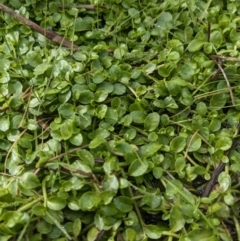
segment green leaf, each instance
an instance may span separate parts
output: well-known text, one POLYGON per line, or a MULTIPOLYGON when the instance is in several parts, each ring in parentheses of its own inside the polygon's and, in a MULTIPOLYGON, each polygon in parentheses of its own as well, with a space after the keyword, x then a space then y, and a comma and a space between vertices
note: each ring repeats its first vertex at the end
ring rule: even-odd
POLYGON ((144 128, 149 131, 151 131, 155 130, 158 126, 160 122, 160 115, 158 113, 154 112, 152 113, 151 113, 145 118, 144 123, 144 128))
POLYGON ((122 59, 123 55, 124 57, 125 51, 123 49, 119 48, 118 48, 114 50, 114 57, 117 59, 122 59))
POLYGON ((127 179, 122 178, 121 177, 119 181, 120 189, 123 189, 129 186, 129 183, 127 179))
POLYGON ((224 197, 224 201, 226 204, 231 206, 232 205, 235 203, 234 198, 234 197, 229 191, 224 197))
POLYGON ((85 164, 90 166, 93 167, 95 163, 95 160, 93 156, 89 151, 85 149, 82 149, 77 152, 77 153, 80 158, 85 164))
POLYGON ((61 209, 65 208, 66 204, 67 204, 66 200, 60 197, 54 196, 50 197, 47 200, 47 207, 52 210, 56 211, 63 210, 61 209))
POLYGON ((213 50, 213 46, 212 43, 206 42, 208 43, 204 43, 204 48, 203 48, 205 53, 207 54, 211 54, 213 50))
POLYGON ((205 42, 206 41, 198 40, 200 39, 195 39, 191 41, 188 46, 188 50, 191 52, 195 52, 201 49, 205 42))
POLYGON ((153 209, 155 209, 160 206, 162 199, 160 195, 153 193, 155 194, 145 194, 142 200, 142 201, 153 209))
POLYGON ((67 120, 60 126, 60 130, 61 136, 63 140, 68 140, 71 136, 72 138, 73 132, 73 124, 71 120, 67 120))
POLYGON ((4 132, 8 130, 10 126, 10 123, 9 118, 7 115, 0 118, 0 131, 3 131, 4 132))
POLYGON ((182 190, 182 183, 178 180, 175 179, 167 182, 166 190, 165 194, 168 199, 173 199, 175 194, 176 194, 182 190))
POLYGON ((157 21, 156 28, 160 29, 157 31, 167 31, 171 29, 173 24, 172 25, 173 18, 171 13, 169 12, 162 12, 158 18, 157 21))
POLYGON ((164 114, 161 116, 161 123, 163 126, 167 126, 169 124, 169 120, 170 120, 168 115, 164 114))
POLYGON ((207 107, 205 103, 204 102, 200 102, 197 104, 196 111, 197 113, 202 116, 205 116, 207 112, 207 107))
POLYGON ((176 160, 175 165, 175 169, 178 173, 179 177, 184 177, 185 175, 184 169, 186 165, 186 161, 184 157, 178 157, 176 160))
POLYGON ((14 211, 6 211, 1 217, 2 221, 4 221, 4 223, 8 228, 12 228, 14 231, 15 226, 18 225, 23 225, 29 220, 29 216, 23 213, 16 210, 14 211))
POLYGON ((63 117, 67 119, 71 117, 73 115, 74 115, 75 112, 74 111, 75 109, 73 105, 68 103, 63 103, 65 104, 61 104, 58 109, 59 114, 63 116, 63 117))
POLYGON ((72 144, 76 146, 80 146, 82 144, 83 140, 82 134, 80 132, 79 134, 72 136, 69 140, 72 144))
MULTIPOLYGON (((94 75, 93 78, 93 82, 96 84, 100 84, 101 83, 105 80, 106 76, 102 73, 98 73, 94 75)), ((106 90, 108 93, 110 92, 106 90)))
POLYGON ((132 121, 138 124, 144 123, 145 117, 146 119, 146 114, 142 111, 132 111, 130 114, 132 118, 132 121))
POLYGON ((182 66, 179 73, 180 73, 182 79, 183 78, 185 80, 190 80, 195 73, 195 69, 194 66, 195 68, 194 64, 190 63, 186 63, 186 64, 182 66))
POLYGON ((104 190, 108 191, 112 191, 116 193, 117 192, 119 187, 119 183, 117 178, 116 176, 112 174, 107 174, 109 175, 105 175, 103 182, 103 186, 104 190))
POLYGON ((21 183, 28 189, 32 189, 40 186, 41 184, 38 178, 34 173, 30 172, 25 172, 20 178, 20 183, 21 183))
POLYGON ((180 210, 179 206, 175 205, 171 210, 170 215, 170 220, 169 218, 171 231, 176 232, 177 232, 183 228, 185 224, 185 220, 181 211, 180 210))
POLYGON ((208 229, 204 228, 200 228, 202 229, 196 229, 189 232, 183 236, 184 237, 179 240, 182 241, 183 241, 187 239, 193 241, 200 241, 198 240, 207 241, 218 241, 219 239, 218 237, 214 237, 213 230, 208 229))
POLYGON ((143 175, 147 170, 148 168, 148 162, 144 160, 140 161, 142 160, 136 159, 138 160, 133 161, 129 167, 128 172, 129 175, 132 176, 136 177, 139 176, 143 175))
POLYGON ((135 241, 136 239, 136 231, 134 229, 128 228, 125 230, 125 234, 128 241, 135 241))
POLYGON ((26 55, 26 59, 29 65, 33 66, 31 67, 36 67, 42 63, 42 59, 39 53, 37 52, 31 51, 26 55))
POLYGON ((144 145, 140 148, 139 153, 141 156, 142 157, 146 158, 149 157, 153 156, 162 146, 157 140, 156 142, 152 142, 146 145, 144 145))
POLYGON ((228 137, 221 137, 216 143, 215 148, 218 149, 225 151, 230 149, 232 145, 232 139, 231 139, 228 137))
POLYGON ((101 199, 102 199, 102 203, 105 205, 107 205, 111 203, 113 198, 114 198, 115 194, 115 192, 111 191, 102 191, 100 195, 101 199))
POLYGON ((98 236, 100 231, 95 227, 93 227, 88 231, 87 236, 87 241, 95 241, 96 240, 98 236))
POLYGON ((118 95, 123 95, 126 91, 127 90, 126 86, 120 83, 115 83, 114 85, 114 89, 113 94, 118 95))
POLYGON ((89 165, 86 164, 81 161, 78 160, 74 162, 71 166, 72 168, 82 171, 86 173, 91 173, 92 171, 89 165))
POLYGON ((131 199, 125 196, 119 196, 115 198, 114 198, 113 202, 117 209, 118 209, 122 212, 128 213, 129 212, 133 209, 133 203, 131 199))
POLYGON ((107 107, 108 109, 107 105, 98 105, 97 110, 96 108, 96 113, 99 119, 103 119, 104 118, 107 111, 107 107))
POLYGON ((79 32, 89 30, 91 30, 93 25, 94 25, 94 19, 91 17, 85 16, 87 17, 79 18, 81 17, 76 18, 74 31, 79 32))
POLYGON ((214 31, 210 33, 210 41, 214 46, 216 49, 220 47, 222 43, 222 39, 223 40, 221 32, 217 30, 214 31))
POLYGON ((8 73, 4 71, 3 70, 0 74, 0 84, 4 84, 9 82, 10 81, 10 77, 8 73))
POLYGON ((46 70, 51 66, 47 63, 43 63, 38 65, 37 65, 34 70, 34 75, 41 75, 46 72, 46 70))
MULTIPOLYGON (((183 89, 182 86, 186 86, 187 84, 188 83, 184 80, 180 78, 174 78, 169 81, 166 82, 166 86, 170 94, 174 96, 180 93, 182 90, 183 89)), ((179 72, 182 77, 182 78, 186 79, 190 79, 192 75, 190 74, 192 74, 190 70, 191 70, 190 68, 191 66, 184 65, 180 70, 180 72, 179 72)))
POLYGON ((80 95, 78 99, 79 102, 83 104, 89 104, 93 99, 94 101, 94 93, 92 91, 86 90, 82 90, 84 91, 80 91, 80 95))
MULTIPOLYGON (((87 57, 86 55, 79 52, 76 52, 73 56, 76 60, 80 61, 84 61, 88 58, 87 57)), ((85 80, 84 76, 78 76, 76 80, 78 80, 75 82, 80 83, 84 83, 85 81, 85 80)))
POLYGON ((186 145, 186 138, 182 136, 177 136, 179 137, 176 137, 173 139, 172 140, 170 143, 170 150, 171 150, 176 153, 178 153, 184 150, 184 149, 186 145))
POLYGON ((221 108, 224 107, 226 103, 226 95, 224 94, 215 94, 217 95, 213 95, 211 98, 210 103, 210 107, 214 109, 215 110, 223 109, 221 108))
POLYGON ((153 172, 153 176, 157 179, 161 178, 161 177, 163 173, 163 169, 160 167, 154 167, 153 172))
POLYGON ((158 239, 162 237, 162 232, 163 232, 162 228, 161 228, 156 225, 145 225, 144 227, 144 231, 149 238, 152 239, 158 239))
POLYGON ((226 1, 196 1, 192 0, 166 1, 103 0, 79 1, 37 1, 1 0, 22 16, 39 24, 46 30, 46 34, 38 34, 6 13, 1 13, 0 79, 0 241, 21 240, 37 241, 46 240, 60 241, 71 240, 105 240, 112 241, 120 239, 133 241, 162 240, 180 240, 227 241, 236 238, 230 227, 222 227, 221 222, 232 218, 231 214, 238 214, 238 173, 240 169, 240 151, 238 127, 240 123, 239 50, 240 46, 239 17, 240 8, 237 0, 226 1), (220 161, 226 164, 226 169, 218 175, 217 184, 208 197, 200 197, 206 182, 210 180, 214 170, 220 161), (219 57, 227 79, 215 64, 219 57), (46 38, 49 34, 53 37, 53 43, 46 38), (229 84, 234 98, 232 102, 229 84), (139 222, 139 211, 143 222, 139 222))
POLYGON ((106 122, 107 122, 112 125, 116 124, 118 120, 118 115, 117 110, 114 109, 110 107, 107 109, 106 115, 105 113, 105 118, 106 122))
POLYGON ((208 127, 210 132, 216 132, 220 130, 221 126, 221 121, 216 118, 213 118, 210 123, 209 126, 210 127, 208 127))
POLYGON ((218 181, 220 185, 220 188, 222 192, 226 192, 229 188, 231 185, 231 179, 230 175, 224 172, 220 173, 220 174, 218 178, 218 181))
POLYGON ((36 227, 38 232, 42 234, 46 234, 50 233, 52 229, 52 225, 48 223, 43 220, 42 220, 37 223, 37 227, 36 227))
POLYGON ((77 238, 80 234, 82 226, 81 220, 79 219, 75 219, 73 223, 72 231, 75 238, 77 238))
POLYGON ((101 199, 98 193, 91 191, 87 191, 89 192, 85 192, 80 198, 79 201, 79 205, 82 211, 90 211, 95 209, 99 204, 101 200, 101 199))
POLYGON ((95 92, 94 99, 96 102, 101 102, 105 101, 108 96, 108 92, 107 91, 102 89, 99 89, 95 92))
POLYGON ((198 150, 201 146, 202 142, 202 139, 199 137, 201 136, 195 135, 191 137, 188 144, 188 151, 190 152, 194 152, 198 150))
POLYGON ((89 147, 91 149, 95 148, 102 144, 106 142, 105 139, 97 137, 95 138, 90 142, 89 147))
POLYGON ((139 11, 134 8, 129 8, 128 11, 129 15, 133 18, 135 18, 139 16, 139 11))
POLYGON ((45 216, 46 215, 46 211, 48 211, 45 209, 47 208, 42 205, 38 204, 39 205, 35 205, 32 209, 33 214, 37 216, 45 216))
POLYGON ((151 63, 147 64, 145 67, 144 65, 144 69, 143 69, 146 75, 147 74, 148 75, 153 73, 157 66, 155 65, 157 64, 151 63))

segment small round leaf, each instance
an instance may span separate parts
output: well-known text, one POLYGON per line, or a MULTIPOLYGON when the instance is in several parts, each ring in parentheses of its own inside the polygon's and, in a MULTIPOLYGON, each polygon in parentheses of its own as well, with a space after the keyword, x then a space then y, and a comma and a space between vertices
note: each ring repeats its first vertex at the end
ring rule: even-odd
POLYGON ((61 209, 65 208, 66 204, 67 204, 66 200, 60 197, 55 196, 51 196, 53 197, 48 198, 47 203, 47 207, 52 210, 56 211, 63 210, 61 209))

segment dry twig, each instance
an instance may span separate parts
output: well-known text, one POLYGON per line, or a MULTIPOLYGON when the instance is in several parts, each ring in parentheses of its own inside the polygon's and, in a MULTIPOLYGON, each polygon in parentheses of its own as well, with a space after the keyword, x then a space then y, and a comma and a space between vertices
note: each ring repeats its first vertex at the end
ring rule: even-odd
MULTIPOLYGON (((223 170, 224 169, 226 164, 221 161, 218 165, 213 171, 211 178, 207 184, 205 189, 202 195, 202 197, 208 197, 216 182, 220 174, 223 170)), ((235 138, 230 149, 227 151, 226 151, 225 155, 229 157, 231 153, 232 149, 236 147, 236 142, 237 144, 238 140, 239 139, 235 138)), ((240 130, 240 126, 238 126, 238 134, 240 130)))
POLYGON ((79 4, 81 5, 76 5, 72 6, 64 5, 65 6, 61 5, 60 4, 60 8, 65 9, 75 8, 79 9, 94 10, 95 10, 99 7, 103 8, 102 6, 98 6, 85 4, 79 4))
MULTIPOLYGON (((235 102, 234 97, 232 92, 232 88, 231 87, 228 79, 222 67, 222 59, 225 59, 226 61, 226 58, 221 58, 224 56, 211 55, 213 56, 210 56, 213 61, 217 64, 218 68, 217 74, 218 76, 219 72, 223 72, 222 73, 227 84, 231 99, 233 107, 235 104, 235 102)), ((216 74, 215 73, 214 78, 216 78, 216 74)), ((228 58, 227 58, 228 60, 230 59, 228 58)))
POLYGON ((0 4, 0 9, 5 12, 9 14, 14 18, 21 22, 32 29, 33 30, 43 35, 47 38, 56 43, 63 46, 74 50, 75 52, 79 47, 55 32, 55 31, 49 29, 45 29, 40 26, 32 21, 28 19, 27 19, 16 12, 12 9, 8 7, 1 3, 0 4))

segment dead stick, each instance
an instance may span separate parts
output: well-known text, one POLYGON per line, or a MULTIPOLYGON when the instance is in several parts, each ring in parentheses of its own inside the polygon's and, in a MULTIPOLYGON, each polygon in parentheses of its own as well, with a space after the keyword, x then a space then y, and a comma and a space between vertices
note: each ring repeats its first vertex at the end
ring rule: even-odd
POLYGON ((32 21, 28 19, 27 19, 16 12, 12 9, 8 7, 1 3, 0 4, 0 9, 5 12, 9 14, 14 18, 31 28, 32 30, 36 31, 52 41, 58 44, 71 49, 76 50, 79 48, 78 46, 74 44, 70 41, 66 39, 52 30, 48 30, 43 28, 37 24, 32 21))
MULTIPOLYGON (((223 170, 224 169, 226 164, 221 161, 218 165, 213 171, 211 178, 207 184, 205 189, 202 195, 202 197, 208 197, 214 186, 220 174, 223 170)), ((236 147, 238 140, 238 138, 235 138, 233 141, 232 145, 228 151, 227 150, 225 154, 228 158, 230 155, 232 150, 236 147)), ((238 134, 240 131, 240 124, 238 127, 238 134)))
POLYGON ((103 6, 87 5, 81 4, 80 5, 76 5, 72 6, 64 5, 65 6, 60 5, 60 8, 66 9, 75 8, 83 8, 87 10, 95 10, 99 7, 104 8, 103 6))
POLYGON ((218 177, 225 167, 226 164, 222 162, 214 169, 212 176, 211 177, 211 178, 207 184, 207 185, 202 195, 202 197, 208 197, 218 178, 218 177))
POLYGON ((210 58, 214 60, 219 59, 220 59, 233 62, 240 62, 240 58, 231 57, 225 56, 215 55, 211 55, 210 58))
POLYGON ((222 59, 224 58, 219 58, 222 56, 215 55, 211 55, 210 58, 217 64, 218 68, 218 70, 211 79, 212 80, 216 78, 219 74, 219 72, 223 72, 222 73, 227 84, 231 99, 233 106, 235 105, 235 102, 231 87, 228 79, 222 67, 222 59))
POLYGON ((109 9, 114 10, 113 8, 105 5, 106 6, 100 5, 96 5, 84 4, 81 4, 77 5, 71 5, 73 6, 67 5, 60 5, 58 6, 62 9, 69 9, 74 8, 81 9, 90 10, 105 9, 109 9))
POLYGON ((235 100, 232 92, 232 88, 231 87, 228 79, 221 65, 221 61, 219 62, 220 61, 216 61, 216 63, 218 66, 218 67, 222 73, 227 84, 231 99, 233 106, 235 105, 235 100))

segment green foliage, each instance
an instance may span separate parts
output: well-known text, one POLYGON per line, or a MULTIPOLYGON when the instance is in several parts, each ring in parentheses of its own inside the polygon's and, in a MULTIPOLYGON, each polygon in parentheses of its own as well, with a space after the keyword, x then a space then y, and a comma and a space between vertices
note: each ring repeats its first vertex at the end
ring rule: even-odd
POLYGON ((58 46, 14 19, 6 13, 1 12, 0 83, 0 153, 1 169, 0 204, 0 240, 60 241, 67 240, 122 240, 126 241, 163 240, 222 240, 227 241, 240 239, 238 194, 240 165, 239 142, 239 105, 240 101, 238 80, 239 74, 239 4, 237 0, 227 1, 216 0, 202 1, 185 0, 143 1, 126 0, 64 1, 12 1, 1 1, 46 29, 51 29, 78 45, 80 50, 75 51, 58 46), (201 196, 215 169, 222 161, 226 168, 218 175, 216 185, 208 197, 201 196), (221 64, 222 73, 217 64, 221 64))

